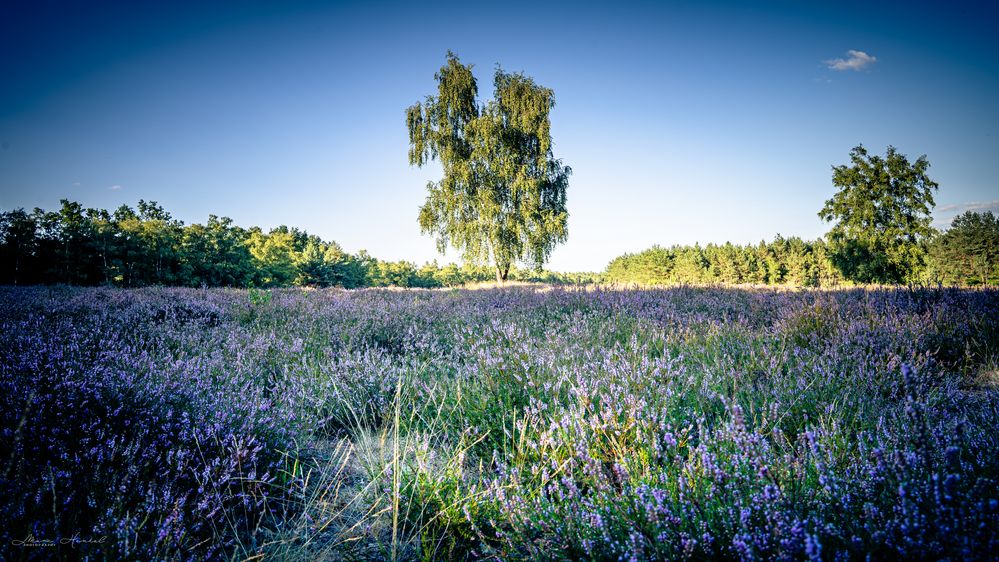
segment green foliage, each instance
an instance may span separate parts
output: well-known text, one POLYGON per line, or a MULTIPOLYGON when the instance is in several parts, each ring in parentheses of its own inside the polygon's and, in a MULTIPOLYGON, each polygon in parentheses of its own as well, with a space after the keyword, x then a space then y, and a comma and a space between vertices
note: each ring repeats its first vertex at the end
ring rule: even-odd
POLYGON ((263 306, 269 304, 272 299, 272 294, 268 291, 250 287, 248 290, 247 297, 252 306, 263 306))
POLYGON ((184 229, 180 252, 182 258, 184 284, 195 286, 243 286, 254 274, 253 258, 245 241, 247 234, 244 230, 233 225, 231 219, 227 217, 220 218, 210 214, 207 225, 193 224, 184 229))
POLYGON ((834 263, 848 279, 866 283, 900 283, 917 281, 925 268, 925 242, 933 233, 931 211, 934 205, 933 192, 939 186, 926 175, 929 164, 924 154, 912 163, 892 146, 888 147, 886 156, 870 156, 861 144, 851 151, 852 166, 833 166, 833 184, 839 189, 818 214, 825 222, 834 221, 834 225, 827 235, 834 263))
MULTIPOLYGON (((24 285, 37 284, 107 285, 112 286, 178 285, 193 287, 284 287, 289 286, 354 288, 380 286, 424 288, 450 287, 489 280, 494 273, 487 267, 470 265, 460 268, 452 263, 442 267, 435 262, 419 266, 409 261, 383 262, 360 250, 355 256, 346 252, 335 242, 328 242, 295 228, 281 226, 265 232, 256 226, 247 230, 233 224, 231 218, 210 215, 206 224, 183 225, 155 202, 140 201, 137 210, 124 205, 113 212, 101 209, 85 209, 78 203, 63 200, 60 212, 14 210, 0 213, 0 284, 24 285)), ((600 280, 595 274, 566 274, 534 270, 521 270, 511 265, 509 279, 559 284, 592 282, 600 280)))
POLYGON ((302 251, 295 257, 294 262, 297 272, 294 283, 299 286, 327 287, 332 286, 344 286, 347 281, 348 273, 346 269, 350 259, 340 246, 335 243, 326 243, 314 236, 311 236, 302 251))
POLYGON ((607 266, 604 280, 614 283, 629 283, 647 286, 658 285, 711 283, 788 285, 795 286, 827 286, 840 284, 843 280, 829 261, 826 245, 821 241, 808 242, 796 237, 786 239, 778 235, 772 243, 761 242, 758 246, 743 246, 727 243, 722 245, 655 247, 636 254, 625 254, 614 259, 607 266))
POLYGON ((540 269, 556 245, 567 240, 566 191, 571 170, 553 156, 549 114, 554 105, 554 91, 538 85, 530 78, 518 73, 509 74, 497 67, 494 78, 494 99, 481 106, 477 103, 478 87, 470 65, 463 65, 455 54, 449 52, 445 64, 436 75, 438 94, 407 108, 406 119, 409 136, 409 160, 411 165, 422 166, 432 160, 439 160, 443 170, 443 179, 428 184, 429 195, 418 216, 422 231, 436 236, 438 247, 443 252, 449 244, 458 249, 468 263, 493 263, 498 281, 506 280, 512 264, 523 261, 540 269))
POLYGON ((0 214, 0 236, 4 242, 0 249, 0 259, 5 265, 9 282, 14 285, 29 283, 33 280, 31 274, 32 258, 35 254, 38 241, 36 237, 37 224, 35 218, 27 213, 22 208, 13 211, 0 214))
POLYGON ((289 232, 273 231, 266 236, 258 229, 253 229, 246 242, 256 263, 259 274, 259 283, 263 286, 281 286, 288 285, 295 277, 294 248, 294 238, 289 232))
POLYGON ((936 281, 952 284, 973 285, 980 284, 984 285, 995 284, 999 278, 999 220, 992 212, 978 213, 969 211, 955 218, 952 223, 951 228, 934 239, 930 246, 930 278, 936 281))

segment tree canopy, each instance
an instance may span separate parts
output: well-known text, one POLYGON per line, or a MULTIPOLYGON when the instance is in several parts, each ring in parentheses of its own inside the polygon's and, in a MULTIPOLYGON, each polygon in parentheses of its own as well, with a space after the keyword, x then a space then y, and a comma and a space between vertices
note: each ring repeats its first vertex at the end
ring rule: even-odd
POLYGON ((648 285, 696 284, 712 283, 803 286, 829 286, 841 284, 842 278, 829 261, 825 244, 822 240, 811 242, 795 237, 787 238, 778 235, 771 243, 761 241, 758 245, 714 244, 688 246, 654 247, 635 254, 625 254, 612 260, 605 271, 604 280, 613 283, 648 285))
POLYGON ((980 213, 969 211, 954 218, 950 228, 935 239, 929 248, 933 266, 932 274, 936 281, 965 285, 984 284, 994 284, 999 276, 999 219, 991 212, 980 213))
POLYGON ((819 213, 821 219, 835 222, 827 235, 833 261, 848 279, 865 283, 900 283, 918 280, 925 264, 925 242, 933 233, 931 211, 934 205, 933 193, 939 186, 925 174, 930 164, 924 155, 911 162, 890 145, 885 157, 870 155, 861 144, 850 152, 852 165, 833 166, 832 183, 838 190, 819 213))
MULTIPOLYGON (((293 227, 281 226, 265 231, 256 226, 247 229, 236 226, 230 218, 210 215, 206 224, 183 224, 155 202, 140 201, 136 210, 124 204, 114 211, 86 208, 76 202, 63 200, 59 212, 48 212, 43 209, 0 211, 0 284, 20 285, 47 284, 99 285, 129 287, 156 285, 251 287, 283 287, 292 286, 356 288, 390 286, 431 288, 486 281, 495 275, 490 268, 427 263, 421 267, 409 261, 386 262, 370 256, 363 250, 351 255, 337 244, 293 227)), ((529 271, 512 268, 509 275, 516 280, 561 283, 596 281, 595 275, 529 271)))
POLYGON ((554 106, 554 93, 521 73, 507 73, 497 66, 494 78, 494 98, 483 105, 477 101, 478 87, 470 65, 464 65, 454 53, 449 52, 445 63, 436 74, 437 92, 407 109, 406 120, 409 136, 409 163, 420 167, 435 159, 443 168, 442 180, 428 183, 428 197, 418 213, 422 233, 434 235, 441 253, 450 245, 459 250, 467 263, 493 263, 498 281, 505 280, 513 264, 522 261, 540 269, 556 245, 567 240, 566 191, 571 170, 553 155, 549 113, 554 106))

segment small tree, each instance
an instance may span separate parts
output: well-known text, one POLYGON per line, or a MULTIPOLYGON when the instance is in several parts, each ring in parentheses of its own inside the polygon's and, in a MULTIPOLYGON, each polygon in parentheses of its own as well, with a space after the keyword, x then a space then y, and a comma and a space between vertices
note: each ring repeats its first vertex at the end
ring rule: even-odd
POLYGON ((463 65, 455 54, 449 52, 445 64, 436 75, 438 94, 408 108, 406 118, 409 135, 409 160, 411 165, 422 166, 432 160, 438 160, 443 168, 443 179, 427 184, 429 194, 419 213, 419 222, 423 233, 435 235, 440 252, 450 245, 458 249, 468 263, 493 262, 498 282, 505 281, 513 264, 523 260, 540 269, 555 246, 567 239, 566 189, 571 170, 553 156, 549 114, 554 105, 553 93, 522 74, 510 74, 497 67, 494 79, 494 99, 483 105, 477 103, 478 88, 470 66, 463 65))
POLYGON ((924 154, 912 163, 890 145, 885 157, 871 156, 861 144, 851 150, 852 166, 834 166, 832 182, 839 189, 818 214, 825 221, 836 221, 827 236, 833 262, 847 278, 859 282, 898 283, 916 280, 925 264, 925 240, 933 234, 931 211, 934 205, 933 192, 939 186, 926 175, 929 164, 924 154))

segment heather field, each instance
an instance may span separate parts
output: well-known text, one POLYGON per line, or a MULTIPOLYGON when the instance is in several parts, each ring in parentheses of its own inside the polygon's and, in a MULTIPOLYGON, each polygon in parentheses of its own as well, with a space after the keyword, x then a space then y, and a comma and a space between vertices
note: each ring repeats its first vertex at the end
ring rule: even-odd
POLYGON ((530 287, 471 290, 258 290, 0 288, 0 559, 258 560, 371 560, 992 559, 999 550, 999 290, 792 290, 680 287, 660 291, 530 287))

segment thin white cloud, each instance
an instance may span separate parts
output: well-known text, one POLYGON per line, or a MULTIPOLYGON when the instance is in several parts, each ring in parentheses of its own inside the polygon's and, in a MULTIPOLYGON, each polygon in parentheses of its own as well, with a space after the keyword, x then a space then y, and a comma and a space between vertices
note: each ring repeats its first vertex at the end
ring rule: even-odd
POLYGON ((81 185, 81 183, 79 182, 73 182, 72 186, 75 187, 80 187, 81 185))
POLYGON ((114 190, 114 191, 122 189, 122 187, 123 186, 115 184, 117 185, 113 185, 108 188, 110 190, 114 190))
POLYGON ((945 228, 950 226, 954 218, 958 215, 968 211, 976 212, 991 211, 999 214, 999 200, 984 202, 969 202, 965 203, 944 205, 936 209, 936 215, 933 225, 939 228, 945 228))
POLYGON ((825 61, 825 63, 829 69, 839 71, 846 71, 848 70, 859 71, 873 64, 877 61, 876 57, 865 52, 856 50, 847 50, 848 58, 838 58, 825 61))
POLYGON ((990 210, 993 210, 999 208, 999 199, 987 202, 970 202, 958 204, 944 205, 937 210, 940 212, 956 212, 990 210))

